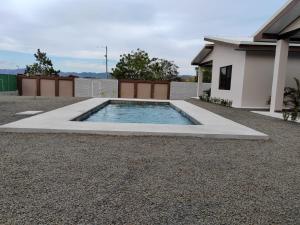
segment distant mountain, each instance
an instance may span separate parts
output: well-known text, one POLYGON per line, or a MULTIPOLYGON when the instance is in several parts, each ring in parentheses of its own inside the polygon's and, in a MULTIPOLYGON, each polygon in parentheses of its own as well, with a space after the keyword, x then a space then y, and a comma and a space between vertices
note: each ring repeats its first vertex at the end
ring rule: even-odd
MULTIPOLYGON (((69 76, 71 75, 76 76, 82 78, 92 78, 107 79, 107 74, 105 73, 84 72, 79 72, 81 73, 75 72, 61 72, 60 75, 63 76, 69 76)), ((26 69, 0 69, 0 74, 8 74, 12 75, 23 74, 25 70, 26 69)), ((194 81, 195 76, 189 75, 183 75, 179 76, 183 81, 194 81)), ((108 78, 112 78, 110 72, 108 78)))
POLYGON ((7 74, 12 75, 23 74, 25 71, 25 69, 0 69, 0 74, 7 74))
POLYGON ((182 75, 180 76, 182 80, 182 81, 189 82, 195 82, 195 74, 194 76, 192 75, 182 75))
MULTIPOLYGON (((105 79, 107 78, 107 74, 106 73, 102 73, 84 72, 79 73, 77 72, 61 72, 60 75, 63 76, 69 76, 71 75, 76 76, 82 78, 94 78, 105 79)), ((25 69, 0 69, 0 74, 8 74, 12 75, 23 74, 25 71, 25 69)), ((111 78, 111 74, 109 74, 109 78, 111 78)))
MULTIPOLYGON (((71 76, 69 75, 77 76, 81 78, 92 78, 107 79, 107 74, 105 73, 101 73, 85 72, 78 73, 76 72, 61 72, 60 75, 63 76, 71 76)), ((111 74, 109 72, 108 77, 109 78, 111 78, 111 74)))

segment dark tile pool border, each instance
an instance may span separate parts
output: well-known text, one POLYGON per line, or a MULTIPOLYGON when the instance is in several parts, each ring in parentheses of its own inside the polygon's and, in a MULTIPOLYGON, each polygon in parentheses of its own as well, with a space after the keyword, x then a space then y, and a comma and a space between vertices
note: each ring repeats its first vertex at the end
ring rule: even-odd
POLYGON ((203 125, 199 122, 199 121, 195 119, 187 113, 177 107, 170 102, 166 102, 148 101, 139 101, 121 100, 109 100, 95 107, 70 121, 83 122, 91 116, 96 113, 110 104, 144 104, 163 105, 167 105, 174 109, 175 110, 183 116, 192 122, 194 124, 188 125, 187 126, 203 125))
POLYGON ((202 123, 201 123, 197 120, 181 109, 177 107, 170 102, 168 104, 174 109, 181 114, 187 118, 193 123, 195 123, 192 125, 202 125, 202 123))

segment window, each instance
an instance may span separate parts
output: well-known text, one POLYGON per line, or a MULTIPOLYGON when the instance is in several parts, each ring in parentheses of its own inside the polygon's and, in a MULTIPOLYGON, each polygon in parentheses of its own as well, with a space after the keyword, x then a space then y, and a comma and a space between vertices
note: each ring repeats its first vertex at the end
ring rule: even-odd
POLYGON ((219 88, 221 90, 230 90, 231 88, 231 82, 232 70, 232 66, 227 66, 225 67, 221 67, 220 70, 219 88))

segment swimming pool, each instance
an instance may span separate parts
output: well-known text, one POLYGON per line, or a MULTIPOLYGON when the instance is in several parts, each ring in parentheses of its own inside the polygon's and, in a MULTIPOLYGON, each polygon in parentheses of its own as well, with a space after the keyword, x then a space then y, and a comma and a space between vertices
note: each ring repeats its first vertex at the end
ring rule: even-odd
POLYGON ((106 104, 101 105, 83 116, 83 117, 76 119, 85 122, 124 123, 134 123, 157 124, 196 125, 199 125, 199 123, 180 110, 168 103, 141 102, 115 101, 111 101, 106 104))
POLYGON ((187 136, 207 138, 221 138, 259 140, 268 140, 268 135, 259 132, 227 119, 202 108, 185 101, 175 100, 154 100, 134 99, 102 98, 93 98, 47 112, 40 114, 7 124, 0 126, 0 131, 12 132, 55 133, 99 134, 108 135, 144 136, 187 136), (119 103, 130 103, 143 104, 146 102, 149 104, 167 104, 183 116, 189 119, 193 122, 196 121, 196 125, 168 124, 134 123, 100 122, 91 122, 86 120, 99 111, 114 102, 119 103))

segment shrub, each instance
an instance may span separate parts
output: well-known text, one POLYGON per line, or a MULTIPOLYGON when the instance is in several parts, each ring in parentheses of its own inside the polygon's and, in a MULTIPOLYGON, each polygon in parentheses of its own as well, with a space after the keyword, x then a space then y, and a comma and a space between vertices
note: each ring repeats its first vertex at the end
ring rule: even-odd
POLYGON ((204 96, 200 96, 200 100, 204 101, 205 102, 209 102, 211 103, 220 105, 228 107, 232 107, 232 101, 225 99, 217 98, 213 97, 213 98, 208 96, 207 94, 202 95, 204 96))
POLYGON ((296 83, 296 88, 286 87, 284 91, 284 104, 289 110, 289 112, 285 110, 283 112, 283 116, 285 120, 289 118, 290 116, 292 121, 296 121, 300 116, 300 83, 299 79, 295 78, 294 79, 296 83), (287 115, 288 113, 288 117, 287 115))

